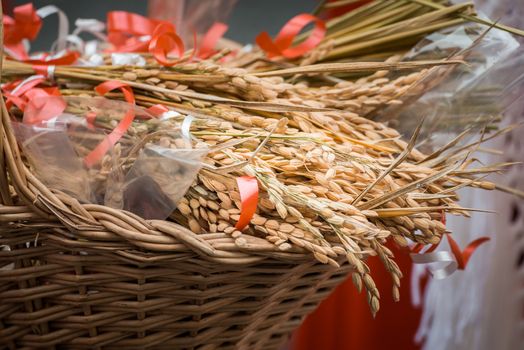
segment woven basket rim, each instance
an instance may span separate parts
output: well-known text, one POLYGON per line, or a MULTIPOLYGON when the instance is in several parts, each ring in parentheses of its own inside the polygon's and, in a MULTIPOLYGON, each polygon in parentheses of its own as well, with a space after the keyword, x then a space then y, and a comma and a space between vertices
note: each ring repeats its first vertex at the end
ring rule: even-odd
POLYGON ((39 180, 29 169, 22 160, 22 152, 15 138, 11 120, 2 93, 0 92, 1 104, 0 149, 2 153, 3 172, 0 176, 0 188, 3 202, 2 211, 6 212, 13 211, 18 212, 21 220, 37 217, 58 223, 85 240, 103 243, 98 237, 103 233, 110 236, 113 240, 127 242, 138 248, 146 249, 153 252, 191 252, 205 258, 221 262, 244 264, 270 258, 293 261, 312 260, 311 256, 302 248, 294 247, 284 252, 274 245, 264 239, 249 235, 242 235, 237 240, 224 233, 214 233, 198 234, 176 223, 163 220, 146 220, 130 212, 96 204, 82 203, 65 193, 50 189, 39 180), (23 206, 15 205, 10 193, 8 178, 23 206))

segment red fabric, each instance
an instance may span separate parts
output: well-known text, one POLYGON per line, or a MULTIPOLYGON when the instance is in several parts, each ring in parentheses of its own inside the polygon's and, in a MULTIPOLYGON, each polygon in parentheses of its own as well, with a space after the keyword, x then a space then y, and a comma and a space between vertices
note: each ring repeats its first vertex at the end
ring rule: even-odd
POLYGON ((391 295, 392 282, 390 277, 378 258, 370 258, 368 262, 374 278, 381 295, 381 307, 375 319, 371 316, 365 293, 358 294, 350 278, 341 285, 309 316, 293 336, 291 350, 372 350, 395 349, 410 350, 419 349, 413 339, 419 323, 421 311, 412 307, 411 302, 409 283, 412 264, 408 254, 397 250, 395 254, 398 263, 405 276, 402 280, 401 297, 400 302, 394 302, 391 295))

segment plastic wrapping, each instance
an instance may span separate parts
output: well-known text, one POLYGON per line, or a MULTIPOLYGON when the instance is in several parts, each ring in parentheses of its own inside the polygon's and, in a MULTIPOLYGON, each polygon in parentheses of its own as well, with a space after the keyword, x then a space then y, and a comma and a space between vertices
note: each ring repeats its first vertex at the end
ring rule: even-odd
POLYGON ((188 45, 193 42, 193 31, 200 35, 204 34, 215 22, 226 22, 237 1, 238 0, 208 0, 204 1, 200 0, 149 0, 148 11, 148 16, 157 19, 167 20, 174 23, 177 27, 177 31, 188 45))
POLYGON ((402 96, 403 104, 385 109, 376 119, 388 123, 399 130, 404 136, 409 137, 423 118, 426 118, 419 139, 423 141, 418 148, 430 152, 446 144, 468 129, 470 137, 462 137, 463 143, 481 131, 496 128, 496 123, 515 98, 507 88, 521 83, 523 76, 515 75, 512 65, 521 64, 519 45, 509 33, 494 29, 486 31, 486 27, 480 27, 476 25, 466 25, 431 34, 423 40, 405 56, 405 60, 441 59, 453 57, 463 59, 466 64, 433 68, 427 72, 425 77, 402 96))
POLYGON ((73 196, 79 200, 85 202, 89 202, 93 201, 91 186, 88 173, 83 165, 81 160, 77 155, 68 136, 65 123, 55 123, 52 125, 27 125, 20 123, 15 123, 15 129, 16 135, 32 167, 41 180, 51 188, 62 191, 73 196))
POLYGON ((121 188, 123 209, 130 211, 148 219, 164 219, 172 213, 177 203, 185 194, 193 182, 201 167, 201 158, 207 153, 207 149, 175 148, 167 148, 156 145, 147 145, 140 153, 137 159, 125 177, 121 188))
POLYGON ((192 140, 180 130, 184 116, 171 111, 166 118, 158 118, 151 115, 147 110, 122 102, 114 101, 103 98, 66 97, 67 107, 64 113, 42 123, 33 125, 16 123, 16 136, 31 164, 33 169, 49 188, 67 193, 85 203, 103 204, 114 208, 127 210, 147 219, 165 219, 171 214, 179 200, 184 196, 200 170, 202 158, 207 154, 207 148, 194 149, 192 140), (125 135, 93 166, 87 166, 86 158, 95 147, 104 140, 114 126, 131 108, 135 114, 135 121, 125 135))

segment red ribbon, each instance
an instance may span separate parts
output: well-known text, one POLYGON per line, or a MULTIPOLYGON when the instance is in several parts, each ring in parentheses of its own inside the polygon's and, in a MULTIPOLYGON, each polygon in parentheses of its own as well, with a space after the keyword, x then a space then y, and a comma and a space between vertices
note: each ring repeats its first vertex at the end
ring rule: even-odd
POLYGON ((75 63, 79 56, 78 52, 67 52, 61 56, 50 60, 42 59, 30 59, 23 44, 24 38, 31 41, 37 38, 42 26, 42 20, 38 15, 32 3, 14 7, 14 17, 4 15, 3 19, 4 29, 4 44, 8 51, 13 55, 15 59, 26 62, 30 64, 47 65, 69 65, 75 63))
MULTIPOLYGON (((482 237, 477 239, 471 242, 462 252, 456 241, 452 238, 450 234, 446 234, 449 245, 454 256, 456 260, 459 270, 463 270, 465 269, 470 258, 477 248, 486 242, 491 239, 487 237, 482 237)), ((414 246, 411 250, 412 253, 419 253, 424 249, 424 245, 419 243, 414 246)), ((439 245, 440 241, 439 243, 431 245, 429 249, 424 252, 424 255, 433 252, 439 245)), ((441 221, 445 226, 446 222, 446 215, 444 211, 442 211, 441 221)))
POLYGON ((7 99, 6 104, 6 108, 10 109, 14 103, 20 110, 24 111, 27 99, 23 98, 24 94, 31 89, 43 82, 45 79, 44 77, 40 77, 32 80, 25 83, 21 80, 5 84, 2 88, 7 99), (18 87, 20 84, 24 84, 22 86, 18 87))
MULTIPOLYGON (((116 127, 112 130, 110 134, 105 137, 103 141, 98 144, 83 160, 87 167, 91 167, 98 163, 109 150, 109 149, 115 145, 126 132, 131 125, 135 117, 135 113, 134 108, 130 108, 116 127)), ((124 95, 125 100, 129 103, 135 105, 135 98, 131 88, 127 84, 116 81, 107 81, 102 83, 95 88, 95 91, 102 96, 111 91, 117 89, 121 90, 124 95)))
POLYGON ((149 50, 158 62, 164 66, 170 67, 178 63, 184 54, 184 44, 181 38, 177 34, 173 26, 168 23, 160 23, 155 29, 148 47, 149 50), (167 53, 176 54, 177 59, 173 60, 168 60, 167 53))
POLYGON ((112 11, 107 13, 107 21, 108 41, 113 44, 116 52, 147 52, 149 43, 149 40, 143 40, 139 37, 147 36, 151 36, 159 24, 164 23, 173 26, 169 23, 150 19, 140 15, 124 11, 112 11))
POLYGON ((258 183, 255 177, 249 176, 241 176, 236 179, 240 195, 241 203, 241 210, 240 217, 235 227, 236 229, 241 231, 243 229, 248 225, 256 211, 258 200, 259 192, 258 183))
MULTIPOLYGON (((426 245, 420 243, 416 243, 411 250, 411 253, 415 253, 416 254, 421 252, 426 245)), ((436 244, 432 244, 424 253, 425 254, 433 252, 439 246, 440 242, 436 244)))
POLYGON ((22 42, 24 39, 33 40, 37 37, 42 25, 42 20, 37 14, 32 3, 28 3, 14 8, 14 16, 12 17, 5 15, 3 16, 4 32, 4 44, 10 51, 18 56, 17 59, 27 59, 28 56, 22 42))
POLYGON ((49 65, 42 65, 38 64, 32 66, 33 70, 39 75, 41 75, 47 78, 49 77, 48 66, 49 65))
POLYGON ((48 59, 45 57, 41 59, 28 59, 22 60, 29 64, 33 64, 35 71, 38 69, 38 66, 61 65, 73 65, 80 56, 79 52, 73 51, 65 51, 65 53, 59 57, 54 58, 52 59, 48 59))
POLYGON ((2 88, 7 99, 6 106, 9 109, 14 105, 24 112, 23 122, 27 124, 37 124, 48 120, 61 114, 66 109, 66 102, 63 100, 57 87, 36 88, 36 86, 45 81, 44 77, 35 76, 34 80, 18 81, 4 85, 2 88))
POLYGON ((169 110, 165 105, 161 104, 155 104, 147 109, 148 112, 154 116, 157 117, 161 116, 161 115, 169 110))
POLYGON ((459 270, 464 270, 468 263, 470 258, 477 248, 491 239, 488 237, 482 237, 477 239, 472 242, 462 251, 456 242, 451 236, 452 235, 447 234, 447 239, 453 254, 457 262, 459 270))
MULTIPOLYGON (((179 63, 185 51, 184 43, 180 36, 177 34, 175 26, 169 22, 154 20, 135 14, 123 11, 114 11, 108 13, 107 17, 108 37, 108 41, 112 43, 116 52, 150 52, 153 56, 161 65, 169 67, 179 63), (172 60, 167 59, 168 54, 176 56, 176 59, 172 60)), ((201 46, 198 52, 198 57, 205 59, 212 55, 217 42, 227 30, 227 25, 220 23, 215 23, 208 31, 203 38, 201 46)), ((195 37, 195 48, 190 58, 191 59, 196 51, 196 35, 195 37)))
POLYGON ((202 40, 198 53, 198 57, 204 59, 208 58, 216 52, 215 48, 218 42, 228 30, 228 26, 226 24, 219 22, 213 24, 213 26, 207 31, 202 40))
POLYGON ((61 96, 57 87, 52 87, 48 88, 34 88, 28 91, 25 95, 29 101, 26 106, 24 113, 23 122, 27 124, 36 124, 47 121, 61 114, 66 108, 67 104, 61 96))
POLYGON ((285 24, 273 41, 267 32, 262 32, 257 36, 256 41, 260 48, 265 51, 268 57, 282 56, 286 58, 296 58, 303 55, 317 46, 322 40, 326 33, 326 27, 324 21, 312 15, 304 13, 294 17, 285 24), (291 47, 293 41, 303 28, 313 22, 315 27, 307 39, 294 47, 291 47))
POLYGON ((85 117, 86 119, 87 126, 90 130, 94 130, 95 128, 96 116, 97 118, 96 112, 92 111, 88 111, 90 112, 87 112, 85 117))
POLYGON ((179 62, 184 53, 184 44, 182 40, 176 32, 175 26, 169 22, 150 19, 137 14, 124 11, 112 11, 107 14, 108 42, 112 43, 116 52, 150 52, 159 63, 165 66, 173 66, 179 62), (177 55, 177 60, 168 60, 167 54, 177 55))

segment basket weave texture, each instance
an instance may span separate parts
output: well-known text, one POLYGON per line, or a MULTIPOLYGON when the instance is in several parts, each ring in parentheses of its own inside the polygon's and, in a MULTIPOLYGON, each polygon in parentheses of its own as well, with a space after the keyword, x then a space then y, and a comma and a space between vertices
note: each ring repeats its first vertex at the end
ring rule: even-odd
POLYGON ((281 252, 266 240, 244 235, 242 244, 224 233, 198 235, 174 223, 165 221, 146 221, 130 213, 98 205, 82 204, 69 196, 46 188, 23 163, 4 101, 1 97, 0 157, 0 312, 0 349, 277 349, 288 338, 289 334, 349 272, 349 264, 344 264, 338 269, 316 262, 312 256, 300 250, 281 252))

